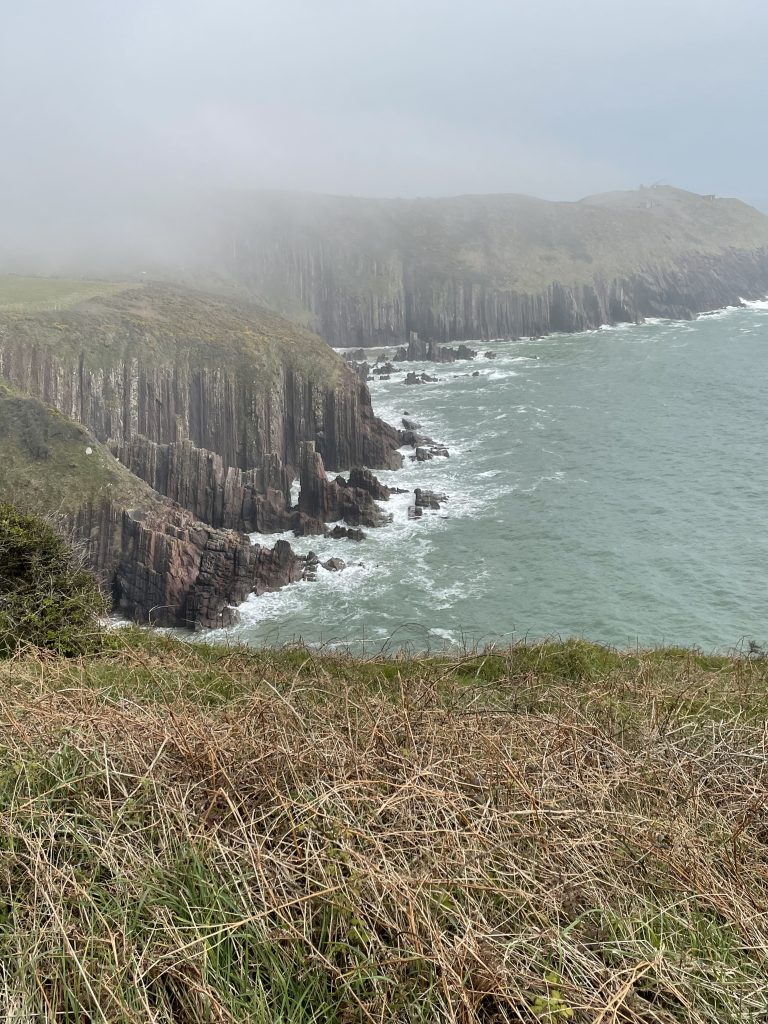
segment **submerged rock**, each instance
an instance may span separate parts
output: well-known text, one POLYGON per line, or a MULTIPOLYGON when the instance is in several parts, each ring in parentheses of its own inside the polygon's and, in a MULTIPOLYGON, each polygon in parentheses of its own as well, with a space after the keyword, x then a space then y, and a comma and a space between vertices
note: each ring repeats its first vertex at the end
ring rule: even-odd
POLYGON ((424 372, 420 374, 411 370, 403 380, 403 384, 410 385, 437 382, 438 378, 430 375, 424 372))
POLYGON ((325 570, 336 572, 340 571, 346 568, 346 563, 341 559, 337 557, 333 557, 322 563, 325 570))
POLYGON ((344 527, 338 524, 326 534, 331 538, 336 539, 346 538, 350 540, 359 542, 365 539, 366 535, 362 529, 350 527, 344 527))
POLYGON ((410 418, 406 415, 404 415, 401 422, 404 428, 409 431, 418 431, 422 429, 422 424, 414 419, 410 418))

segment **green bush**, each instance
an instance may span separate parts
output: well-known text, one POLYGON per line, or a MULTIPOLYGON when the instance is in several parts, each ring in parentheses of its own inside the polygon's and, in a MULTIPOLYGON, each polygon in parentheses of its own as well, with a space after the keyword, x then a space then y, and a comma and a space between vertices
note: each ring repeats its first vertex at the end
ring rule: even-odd
POLYGON ((69 656, 87 653, 95 648, 99 639, 99 616, 105 609, 104 599, 94 578, 80 563, 78 556, 48 522, 36 516, 23 513, 12 504, 0 504, 0 656, 6 656, 27 645, 50 650, 61 655, 69 656))

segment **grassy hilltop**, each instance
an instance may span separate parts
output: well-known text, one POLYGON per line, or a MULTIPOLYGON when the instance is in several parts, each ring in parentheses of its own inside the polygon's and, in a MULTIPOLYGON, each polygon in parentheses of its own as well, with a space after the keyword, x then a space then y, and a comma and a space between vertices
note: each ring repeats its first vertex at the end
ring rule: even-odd
POLYGON ((454 657, 362 662, 298 649, 273 651, 187 645, 134 631, 117 631, 104 654, 84 661, 23 656, 4 664, 0 724, 0 887, 0 1017, 10 1022, 336 1022, 756 1022, 768 1016, 768 839, 765 792, 768 661, 760 657, 707 657, 679 650, 623 654, 577 641, 454 657))
POLYGON ((0 275, 0 340, 39 345, 78 358, 82 352, 85 367, 99 371, 131 358, 143 366, 187 366, 213 370, 232 368, 255 379, 267 390, 285 368, 317 376, 332 384, 343 374, 344 364, 318 336, 247 300, 201 292, 168 283, 127 283, 0 275))

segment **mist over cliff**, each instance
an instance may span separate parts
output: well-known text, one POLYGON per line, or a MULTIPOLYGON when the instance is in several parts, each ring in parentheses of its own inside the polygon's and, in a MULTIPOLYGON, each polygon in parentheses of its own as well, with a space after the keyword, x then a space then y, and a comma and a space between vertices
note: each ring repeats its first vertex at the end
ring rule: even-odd
POLYGON ((466 196, 447 199, 372 200, 290 195, 262 195, 233 201, 218 219, 218 257, 208 267, 293 318, 318 330, 330 343, 339 346, 384 344, 406 340, 413 331, 430 340, 533 336, 558 331, 578 331, 617 321, 637 321, 649 316, 689 318, 699 312, 763 295, 768 288, 768 217, 737 200, 698 195, 665 186, 591 196, 579 202, 552 202, 516 195, 466 196))
MULTIPOLYGON (((49 272, 77 272, 136 281, 152 277, 182 281, 235 298, 255 299, 340 346, 400 344, 414 332, 429 340, 534 336, 656 316, 687 319, 703 311, 762 296, 768 291, 768 217, 739 200, 692 193, 664 185, 596 195, 574 202, 555 202, 518 195, 471 195, 439 199, 371 199, 273 191, 191 190, 163 197, 134 194, 131 218, 126 218, 102 196, 91 197, 90 204, 103 204, 102 217, 91 216, 92 233, 87 242, 75 231, 71 251, 52 243, 43 262, 49 272)), ((23 266, 18 249, 8 256, 10 232, 5 235, 6 265, 23 266)), ((31 253, 27 260, 34 266, 42 261, 31 253)))

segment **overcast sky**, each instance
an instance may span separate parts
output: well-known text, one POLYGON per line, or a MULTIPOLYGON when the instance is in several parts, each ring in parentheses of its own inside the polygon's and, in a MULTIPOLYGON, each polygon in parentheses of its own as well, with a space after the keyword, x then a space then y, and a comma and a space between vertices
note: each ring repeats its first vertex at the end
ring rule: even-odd
POLYGON ((0 184, 5 202, 132 187, 194 185, 285 188, 364 195, 426 195, 510 191, 562 199, 659 180, 693 189, 761 201, 768 196, 765 119, 767 84, 768 3, 758 0, 340 0, 0 0, 0 184))

